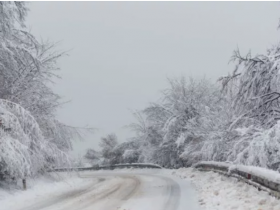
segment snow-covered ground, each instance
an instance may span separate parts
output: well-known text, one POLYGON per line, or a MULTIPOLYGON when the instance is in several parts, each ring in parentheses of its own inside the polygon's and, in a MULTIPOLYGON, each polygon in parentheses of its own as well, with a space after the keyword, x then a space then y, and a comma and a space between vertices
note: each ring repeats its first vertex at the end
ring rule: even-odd
MULTIPOLYGON (((8 190, 0 188, 0 210, 11 210, 22 206, 35 201, 43 200, 47 197, 50 198, 54 198, 72 191, 76 189, 80 189, 84 188, 89 184, 93 182, 92 180, 86 179, 81 178, 78 173, 73 172, 71 173, 52 173, 46 176, 42 176, 35 179, 27 179, 27 189, 26 191, 16 188, 8 190)), ((20 188, 22 186, 19 184, 20 188)))
POLYGON ((213 172, 201 172, 195 169, 189 168, 184 168, 176 170, 154 169, 125 169, 110 171, 102 170, 98 171, 72 172, 69 174, 65 172, 53 173, 47 177, 42 177, 32 181, 28 180, 28 191, 15 190, 7 192, 0 189, 0 210, 88 210, 92 209, 101 210, 194 210, 280 210, 280 201, 270 196, 265 192, 259 191, 253 187, 238 181, 234 178, 225 177, 213 172))
POLYGON ((36 181, 35 185, 24 192, 16 192, 12 195, 5 194, 0 201, 0 210, 93 210, 91 209, 100 210, 185 210, 187 205, 189 210, 200 210, 194 186, 188 182, 170 174, 170 171, 158 169, 132 169, 122 169, 124 170, 105 171, 84 171, 70 177, 63 173, 65 177, 65 181, 59 181, 55 183, 50 183, 49 179, 45 180, 41 179, 36 181))
POLYGON ((181 168, 172 172, 172 174, 177 176, 183 179, 191 181, 195 185, 198 192, 200 205, 206 210, 280 210, 280 200, 270 196, 267 192, 262 191, 258 191, 257 189, 234 178, 228 177, 223 176, 213 172, 201 172, 195 169, 189 168, 181 168))

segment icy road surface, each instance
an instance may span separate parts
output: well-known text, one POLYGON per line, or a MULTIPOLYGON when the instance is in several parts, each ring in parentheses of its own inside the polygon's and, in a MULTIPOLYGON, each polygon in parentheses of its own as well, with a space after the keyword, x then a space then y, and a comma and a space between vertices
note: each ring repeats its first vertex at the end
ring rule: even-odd
POLYGON ((65 193, 58 195, 41 197, 32 201, 19 206, 15 205, 13 209, 18 210, 184 210, 200 210, 194 188, 189 182, 178 179, 175 177, 163 172, 164 170, 155 169, 145 170, 144 172, 140 170, 126 170, 110 171, 88 172, 80 172, 80 175, 88 184, 79 188, 79 187, 65 193))

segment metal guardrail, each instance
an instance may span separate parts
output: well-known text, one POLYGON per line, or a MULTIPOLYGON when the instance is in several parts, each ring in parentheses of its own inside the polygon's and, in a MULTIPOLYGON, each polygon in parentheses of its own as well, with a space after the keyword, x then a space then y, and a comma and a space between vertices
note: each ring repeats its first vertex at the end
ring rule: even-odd
POLYGON ((194 165, 194 168, 196 168, 201 171, 211 171, 219 173, 223 175, 236 178, 239 180, 251 185, 255 187, 260 191, 260 190, 268 192, 271 195, 279 199, 280 199, 280 182, 273 181, 261 176, 256 175, 243 170, 235 169, 231 170, 230 168, 231 164, 225 163, 215 164, 211 162, 207 163, 207 161, 199 163, 198 163, 194 165))
POLYGON ((83 171, 100 170, 112 170, 116 169, 131 168, 154 168, 161 169, 162 167, 158 165, 153 164, 137 163, 133 163, 131 164, 122 164, 108 165, 100 166, 88 167, 66 168, 58 168, 50 170, 48 171, 51 172, 55 172, 72 171, 83 171))

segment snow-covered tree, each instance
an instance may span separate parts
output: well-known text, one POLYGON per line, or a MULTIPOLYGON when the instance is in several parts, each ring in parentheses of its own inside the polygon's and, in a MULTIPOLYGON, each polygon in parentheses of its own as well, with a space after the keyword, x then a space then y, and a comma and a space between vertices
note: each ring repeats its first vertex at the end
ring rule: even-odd
POLYGON ((139 155, 139 151, 131 149, 128 149, 124 151, 123 156, 124 163, 137 163, 138 161, 139 155))
POLYGON ((240 123, 241 120, 246 127, 246 123, 252 124, 253 123, 265 128, 269 128, 276 124, 280 117, 280 111, 279 107, 280 93, 279 84, 280 80, 279 75, 279 59, 280 45, 276 45, 269 49, 266 55, 259 55, 252 57, 250 53, 245 57, 241 56, 239 50, 235 51, 232 60, 237 63, 236 68, 230 76, 222 78, 224 86, 228 85, 229 81, 233 79, 238 79, 237 88, 238 92, 236 93, 234 103, 236 119, 234 122, 236 124, 240 123))
POLYGON ((115 148, 118 144, 117 136, 113 133, 106 136, 107 137, 102 137, 100 142, 99 145, 101 149, 101 154, 104 159, 104 163, 109 164, 113 164, 115 161, 115 156, 114 152, 113 152, 115 148))
POLYGON ((129 140, 129 141, 124 142, 115 147, 112 152, 114 156, 112 163, 114 164, 123 163, 134 163, 138 162, 139 156, 139 150, 138 152, 139 146, 139 142, 133 140, 129 140))
POLYGON ((242 57, 237 49, 234 53, 232 60, 236 62, 236 67, 232 74, 226 77, 222 77, 221 79, 225 91, 228 93, 229 85, 235 83, 234 99, 232 104, 233 110, 233 117, 227 129, 228 132, 235 133, 235 137, 227 143, 232 146, 228 156, 228 160, 243 164, 253 165, 277 169, 279 165, 277 162, 279 146, 277 142, 277 136, 272 138, 272 135, 279 126, 278 125, 280 109, 279 104, 280 94, 279 81, 279 59, 280 45, 276 45, 268 49, 266 55, 261 55, 253 56, 249 53, 246 57, 242 57))
POLYGON ((280 170, 279 155, 279 136, 278 132, 280 116, 280 82, 279 73, 280 45, 278 44, 268 49, 266 54, 253 56, 249 53, 246 57, 241 56, 238 50, 233 53, 232 61, 236 63, 236 67, 232 73, 219 79, 220 84, 213 84, 205 79, 200 81, 191 79, 187 81, 183 78, 169 80, 169 87, 162 92, 161 99, 157 103, 153 103, 142 111, 135 114, 137 123, 133 123, 131 127, 136 133, 135 139, 140 142, 140 152, 139 161, 157 163, 163 166, 170 167, 188 166, 200 160, 230 161, 242 164, 266 167, 280 170))
POLYGON ((101 163, 101 159, 102 159, 100 152, 97 151, 93 149, 89 149, 86 151, 86 155, 85 153, 84 157, 91 165, 95 165, 101 163))
POLYGON ((39 172, 49 168, 53 165, 62 165, 67 163, 67 155, 57 147, 57 145, 47 140, 43 135, 39 125, 33 116, 29 112, 19 105, 2 99, 0 102, 0 118, 1 122, 5 127, 9 127, 10 131, 0 130, 0 149, 1 147, 0 160, 1 166, 0 173, 10 177, 22 178, 28 176, 37 174, 39 172))
POLYGON ((81 130, 77 128, 65 125, 56 119, 56 110, 61 105, 60 98, 49 86, 57 76, 56 71, 59 70, 57 61, 63 54, 55 50, 55 44, 40 42, 26 29, 24 21, 28 10, 24 2, 0 2, 0 113, 1 111, 0 120, 1 125, 0 136, 0 173, 1 177, 21 177, 34 175, 47 169, 56 166, 67 164, 67 152, 72 149, 72 145, 71 140, 81 138, 81 130))
POLYGON ((84 157, 89 160, 99 160, 100 158, 100 153, 93 149, 88 149, 86 152, 85 156, 84 157))
POLYGON ((139 162, 151 162, 159 164, 166 167, 179 167, 191 164, 200 160, 206 157, 210 159, 214 157, 219 158, 217 147, 222 145, 222 136, 225 135, 223 130, 228 119, 228 110, 224 108, 227 103, 218 88, 205 79, 198 81, 191 79, 187 80, 183 77, 179 79, 170 79, 168 88, 162 92, 162 97, 160 101, 152 104, 141 112, 135 115, 138 123, 133 123, 131 127, 137 134, 136 138, 141 142, 140 147, 141 154, 139 162), (204 154, 202 151, 206 149, 207 142, 211 142, 211 146, 215 145, 216 149, 213 149, 204 154))

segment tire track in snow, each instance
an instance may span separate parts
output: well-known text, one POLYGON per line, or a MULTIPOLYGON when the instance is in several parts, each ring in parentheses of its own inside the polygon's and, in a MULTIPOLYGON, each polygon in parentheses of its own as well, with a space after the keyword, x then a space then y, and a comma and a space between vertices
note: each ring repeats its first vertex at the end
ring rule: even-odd
POLYGON ((171 178, 155 174, 143 173, 126 173, 110 171, 102 173, 98 172, 82 173, 79 177, 87 179, 93 179, 92 183, 85 187, 68 192, 54 198, 48 198, 42 201, 38 201, 24 208, 12 209, 10 210, 137 210, 141 209, 154 210, 179 210, 178 206, 180 205, 181 189, 178 183, 171 178), (142 208, 143 204, 147 207, 142 208))
POLYGON ((165 180, 167 184, 167 194, 169 195, 164 208, 163 210, 175 210, 177 209, 179 205, 179 201, 181 197, 180 187, 179 186, 176 182, 169 178, 164 177, 160 177, 165 180))
POLYGON ((52 206, 60 204, 58 203, 66 202, 78 196, 81 196, 90 192, 95 188, 99 186, 106 179, 102 178, 98 178, 96 183, 85 188, 74 190, 66 193, 62 195, 60 195, 55 198, 48 198, 43 201, 39 202, 23 208, 20 208, 20 210, 39 210, 51 207, 52 206))

